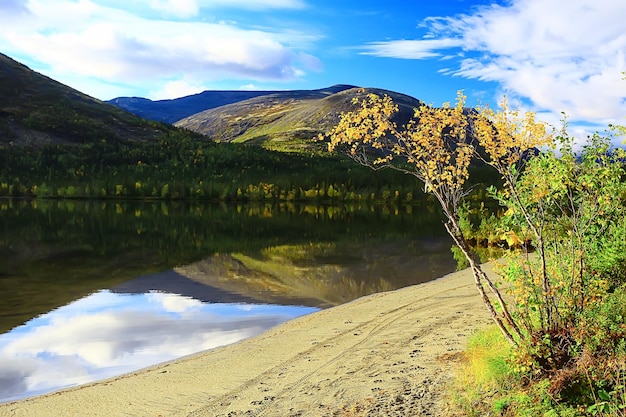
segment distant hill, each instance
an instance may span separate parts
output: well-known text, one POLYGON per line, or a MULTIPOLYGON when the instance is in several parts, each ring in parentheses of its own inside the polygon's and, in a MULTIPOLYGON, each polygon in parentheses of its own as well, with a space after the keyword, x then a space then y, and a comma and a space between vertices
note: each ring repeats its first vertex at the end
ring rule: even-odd
POLYGON ((10 144, 18 146, 30 145, 87 143, 104 140, 129 140, 150 141, 174 129, 167 125, 147 121, 116 107, 93 98, 36 72, 5 55, 0 54, 0 144, 10 144))
POLYGON ((327 89, 304 91, 285 91, 261 96, 197 113, 175 123, 175 125, 207 136, 217 141, 230 142, 246 142, 260 144, 268 148, 283 151, 291 151, 309 149, 317 146, 314 140, 319 133, 325 132, 337 123, 341 113, 355 108, 351 101, 356 97, 363 97, 370 92, 380 95, 389 95, 400 108, 397 122, 404 123, 414 114, 414 109, 422 104, 418 99, 402 94, 386 90, 345 86, 335 86, 327 89))
POLYGON ((146 98, 134 97, 118 97, 107 102, 149 120, 160 121, 172 124, 180 120, 206 110, 211 109, 257 97, 279 94, 291 97, 304 96, 312 96, 321 97, 355 87, 348 85, 336 85, 328 88, 317 90, 287 91, 248 91, 208 90, 197 94, 174 99, 152 101, 146 98))
POLYGON ((206 91, 196 95, 170 100, 153 101, 143 98, 117 98, 107 103, 91 97, 38 73, 0 53, 0 144, 22 146, 52 144, 74 144, 107 141, 153 141, 180 128, 199 133, 219 142, 246 142, 281 151, 308 151, 322 145, 314 140, 318 134, 327 131, 338 121, 341 112, 353 109, 352 99, 371 92, 390 95, 401 110, 399 121, 406 121, 413 113, 413 109, 423 103, 412 97, 391 91, 342 85, 313 90, 271 91, 206 91))

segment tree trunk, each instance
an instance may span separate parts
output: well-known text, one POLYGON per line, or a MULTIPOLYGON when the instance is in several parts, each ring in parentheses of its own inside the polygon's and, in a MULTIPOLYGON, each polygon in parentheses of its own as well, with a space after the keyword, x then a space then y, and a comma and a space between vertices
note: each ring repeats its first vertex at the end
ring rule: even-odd
POLYGON ((513 320, 509 313, 504 300, 503 300, 499 291, 485 273, 475 259, 457 224, 451 219, 445 225, 446 229, 457 245, 461 250, 468 261, 478 290, 485 305, 489 311, 492 318, 505 337, 512 345, 517 346, 517 342, 515 338, 496 311, 492 303, 485 290, 483 281, 487 283, 491 291, 497 298, 507 324, 511 327, 517 337, 521 337, 521 333, 518 327, 513 320))

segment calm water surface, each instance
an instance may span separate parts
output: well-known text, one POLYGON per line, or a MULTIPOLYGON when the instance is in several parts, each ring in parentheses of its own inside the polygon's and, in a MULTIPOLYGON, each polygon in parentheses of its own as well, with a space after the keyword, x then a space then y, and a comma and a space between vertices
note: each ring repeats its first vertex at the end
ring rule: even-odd
POLYGON ((350 205, 339 207, 283 205, 223 205, 155 202, 47 201, 0 200, 0 403, 15 400, 118 375, 251 337, 287 320, 366 295, 428 281, 453 270, 455 265, 437 212, 428 208, 350 205))

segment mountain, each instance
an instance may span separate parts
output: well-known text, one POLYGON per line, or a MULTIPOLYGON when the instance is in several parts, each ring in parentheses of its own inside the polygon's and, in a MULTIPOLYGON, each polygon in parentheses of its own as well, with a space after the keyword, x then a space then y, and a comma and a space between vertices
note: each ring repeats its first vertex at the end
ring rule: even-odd
POLYGON ((320 90, 286 91, 248 91, 208 90, 197 94, 174 99, 152 101, 146 98, 136 97, 119 97, 107 102, 149 120, 160 121, 172 124, 180 120, 206 110, 211 109, 257 97, 278 94, 289 96, 312 95, 323 96, 355 87, 347 85, 337 85, 320 90))
POLYGON ((352 102, 354 98, 361 98, 370 93, 390 96, 400 109, 397 119, 398 123, 405 123, 414 114, 414 109, 423 103, 417 99, 400 93, 378 89, 353 87, 341 85, 319 90, 278 92, 249 99, 200 112, 179 121, 175 125, 207 136, 217 141, 228 142, 246 142, 260 144, 268 148, 283 151, 293 151, 316 148, 315 138, 320 134, 327 131, 338 122, 341 112, 353 110, 355 106, 352 102))
POLYGON ((0 145, 18 145, 67 144, 88 143, 104 140, 113 141, 117 140, 150 141, 174 129, 167 125, 147 121, 121 109, 93 98, 36 72, 5 55, 0 54, 0 145))
POLYGON ((326 131, 338 121, 341 113, 355 108, 352 99, 370 93, 389 94, 402 110, 399 120, 404 121, 413 114, 413 109, 423 103, 412 97, 391 91, 342 85, 314 90, 268 91, 208 91, 195 95, 172 100, 153 101, 143 98, 118 98, 105 103, 40 74, 0 53, 0 145, 32 145, 94 143, 104 141, 152 141, 182 128, 199 133, 219 142, 247 142, 282 151, 310 150, 322 145, 314 140, 318 134, 326 131))

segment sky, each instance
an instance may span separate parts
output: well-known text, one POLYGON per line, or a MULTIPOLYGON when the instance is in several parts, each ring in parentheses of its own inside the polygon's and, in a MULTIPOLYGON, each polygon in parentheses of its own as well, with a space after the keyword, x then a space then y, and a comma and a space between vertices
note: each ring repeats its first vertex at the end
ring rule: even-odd
POLYGON ((564 112, 572 126, 583 131, 602 129, 610 123, 623 125, 626 114, 626 23, 626 0, 396 0, 392 2, 373 0, 0 0, 0 52, 43 74, 103 101, 122 96, 138 96, 155 100, 176 98, 208 90, 275 90, 314 89, 339 84, 381 88, 407 94, 433 105, 454 101, 457 91, 464 90, 470 105, 497 105, 503 96, 523 109, 537 112, 540 118, 557 126, 564 112))

